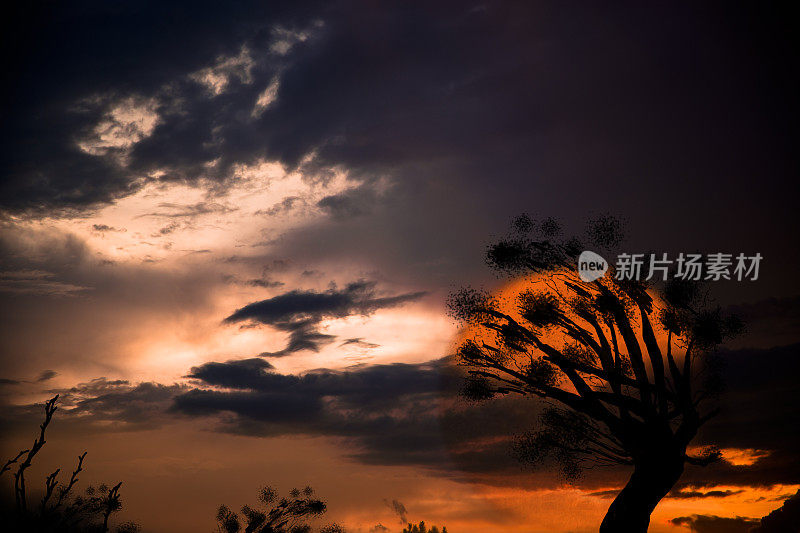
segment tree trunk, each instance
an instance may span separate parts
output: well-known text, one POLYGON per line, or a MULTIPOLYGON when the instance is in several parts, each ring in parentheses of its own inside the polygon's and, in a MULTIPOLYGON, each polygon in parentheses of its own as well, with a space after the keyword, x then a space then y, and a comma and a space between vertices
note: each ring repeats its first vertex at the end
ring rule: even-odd
POLYGON ((662 498, 671 490, 682 474, 684 466, 683 457, 678 458, 666 456, 660 456, 646 459, 636 464, 632 475, 628 482, 612 503, 600 527, 600 533, 646 533, 649 527, 650 515, 662 498))

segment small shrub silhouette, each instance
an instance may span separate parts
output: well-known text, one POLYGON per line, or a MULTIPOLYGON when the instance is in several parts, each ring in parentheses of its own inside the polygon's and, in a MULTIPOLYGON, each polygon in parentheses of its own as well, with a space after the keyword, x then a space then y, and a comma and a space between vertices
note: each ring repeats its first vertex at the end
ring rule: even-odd
MULTIPOLYGON (((219 507, 216 518, 219 533, 310 533, 314 530, 308 522, 318 518, 326 512, 327 508, 325 502, 315 497, 313 489, 307 486, 302 490, 292 489, 287 497, 279 497, 277 491, 268 485, 261 489, 258 499, 260 504, 258 509, 246 505, 242 507, 240 513, 235 512, 225 505, 219 507)), ((319 528, 319 533, 345 533, 344 529, 336 523, 319 528)))

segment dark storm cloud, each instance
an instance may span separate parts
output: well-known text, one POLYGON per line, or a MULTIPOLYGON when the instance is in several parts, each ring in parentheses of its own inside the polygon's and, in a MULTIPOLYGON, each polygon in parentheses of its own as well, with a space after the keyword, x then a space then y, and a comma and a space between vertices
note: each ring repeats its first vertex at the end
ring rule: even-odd
POLYGON ((335 336, 318 332, 315 328, 315 324, 311 320, 307 320, 281 326, 280 329, 290 332, 288 341, 286 347, 278 351, 272 352, 261 352, 260 357, 283 357, 297 352, 306 350, 314 352, 318 352, 323 345, 333 342, 335 336))
POLYGON ((184 204, 168 203, 164 202, 157 206, 163 210, 146 214, 140 216, 148 216, 170 218, 193 218, 202 215, 214 213, 223 214, 238 210, 237 208, 213 202, 200 202, 193 204, 184 204))
POLYGON ((194 368, 188 377, 199 380, 203 386, 176 396, 173 411, 194 417, 224 414, 217 431, 267 437, 285 435, 313 435, 345 438, 348 442, 347 452, 350 457, 365 464, 422 466, 449 475, 465 472, 479 476, 516 475, 521 471, 510 453, 511 435, 535 422, 538 410, 529 402, 504 399, 483 406, 451 401, 462 379, 450 369, 449 362, 441 361, 424 364, 399 364, 366 366, 344 371, 320 370, 298 376, 278 374, 257 359, 243 361, 205 364, 194 368))
POLYGON ((51 370, 45 370, 40 373, 34 378, 30 380, 24 380, 4 378, 0 378, 0 385, 15 385, 25 383, 43 383, 52 379, 58 375, 58 372, 51 370))
POLYGON ((689 527, 693 531, 699 533, 749 533, 755 525, 761 522, 757 519, 743 517, 727 518, 711 515, 691 515, 693 516, 678 517, 669 521, 672 525, 689 527))
MULTIPOLYGON (((187 375, 191 385, 133 384, 123 380, 97 379, 69 389, 61 389, 65 418, 94 431, 158 427, 180 418, 212 420, 216 431, 263 437, 302 435, 345 439, 347 456, 364 464, 407 465, 433 469, 442 474, 507 486, 559 486, 556 474, 524 472, 510 451, 514 436, 536 427, 541 404, 536 400, 507 397, 476 404, 453 400, 464 379, 447 359, 424 364, 391 364, 362 366, 343 371, 322 369, 297 375, 279 373, 262 357, 222 362, 210 362, 192 368, 187 375)), ((724 462, 703 468, 688 466, 680 483, 668 497, 682 499, 723 499, 737 494, 745 486, 758 487, 798 483, 797 436, 786 429, 797 416, 798 402, 792 381, 797 374, 797 346, 765 351, 725 352, 731 364, 726 371, 730 391, 721 399, 722 412, 699 437, 697 444, 715 444, 721 447, 753 448, 769 452, 751 465, 734 465, 724 462), (733 486, 722 491, 720 485, 733 486)), ((593 471, 578 485, 600 497, 613 497, 613 491, 604 490, 624 481, 629 472, 622 470, 593 471)), ((1 420, 4 431, 37 417, 41 406, 6 406, 1 420)))
POLYGON ((98 232, 123 232, 127 231, 123 228, 121 229, 105 224, 93 224, 92 229, 98 232))
MULTIPOLYGON (((286 9, 289 2, 247 2, 233 9, 214 2, 163 2, 111 6, 102 2, 88 2, 80 7, 32 3, 17 6, 3 19, 3 57, 6 71, 14 82, 3 84, 3 101, 15 103, 4 110, 4 126, 2 136, 3 206, 15 210, 35 208, 82 207, 131 193, 146 169, 162 165, 173 167, 177 175, 184 175, 211 154, 198 145, 209 140, 207 128, 214 123, 207 104, 205 113, 198 109, 202 87, 186 82, 172 91, 164 85, 178 83, 192 72, 208 66, 220 55, 235 55, 246 40, 261 50, 270 39, 270 28, 277 23, 293 28, 308 17, 304 10, 295 14, 286 9), (196 121, 181 121, 164 108, 165 122, 158 140, 171 139, 175 144, 169 149, 143 148, 144 156, 136 156, 129 168, 118 165, 111 156, 94 156, 81 151, 74 140, 91 131, 118 99, 131 95, 162 94, 168 105, 170 96, 189 101, 187 108, 203 116, 196 121)), ((310 2, 307 9, 318 11, 310 2)))
MULTIPOLYGON (((223 363, 208 363, 193 368, 187 377, 200 380, 203 384, 240 390, 318 399, 326 397, 336 397, 350 404, 367 407, 388 407, 405 396, 431 395, 440 389, 440 378, 441 362, 414 365, 397 363, 386 365, 375 365, 348 371, 338 371, 323 369, 299 375, 281 374, 274 372, 271 364, 260 359, 249 359, 241 361, 230 361, 223 363)), ((270 419, 267 413, 265 420, 270 419)))
POLYGON ((40 375, 36 378, 36 382, 44 382, 50 380, 59 374, 57 372, 53 370, 46 370, 39 374, 40 375))
POLYGON ((697 491, 685 491, 687 490, 672 492, 666 497, 673 499, 692 499, 725 498, 743 493, 745 491, 743 490, 725 490, 697 491))
POLYGON ((40 271, 19 271, 15 272, 0 272, 0 293, 25 294, 47 296, 75 296, 80 294, 85 291, 90 290, 90 288, 69 283, 56 279, 55 273, 40 271))
MULTIPOLYGON (((534 400, 520 400, 510 397, 479 404, 450 403, 463 379, 444 361, 418 365, 372 365, 344 371, 320 370, 297 376, 276 373, 266 361, 255 358, 248 360, 210 363, 193 368, 188 377, 196 380, 196 388, 176 395, 172 411, 195 417, 226 414, 217 430, 261 436, 296 435, 323 435, 350 439, 349 454, 362 463, 424 466, 446 473, 465 473, 493 483, 542 483, 551 478, 525 475, 511 453, 512 437, 536 426, 541 405, 534 400)), ((731 361, 725 373, 730 389, 721 400, 722 414, 701 434, 697 444, 715 444, 721 447, 752 448, 769 451, 752 465, 734 465, 724 462, 703 468, 688 466, 681 482, 668 497, 680 499, 722 499, 739 494, 740 489, 717 489, 721 485, 761 487, 799 482, 797 437, 784 427, 797 417, 798 404, 793 380, 797 373, 797 345, 776 350, 729 352, 723 355, 731 361)), ((593 472, 579 484, 589 489, 625 481, 626 471, 593 472)), ((596 496, 611 497, 611 491, 596 496)))
POLYGON ((177 395, 174 401, 174 411, 189 416, 204 416, 229 413, 235 416, 223 418, 217 430, 257 436, 313 435, 345 438, 349 440, 348 454, 359 460, 373 462, 382 455, 381 464, 421 464, 432 467, 443 466, 447 460, 436 415, 436 397, 441 385, 439 364, 411 365, 400 364, 380 365, 345 371, 320 370, 298 376, 275 373, 251 360, 247 362, 213 363, 194 368, 189 377, 200 380, 207 386, 224 387, 229 390, 199 388, 177 395), (232 373, 242 372, 233 379, 232 373), (249 366, 245 372, 242 365, 249 366))
POLYGON ((765 348, 792 344, 800 342, 800 296, 772 298, 753 303, 732 305, 728 307, 727 311, 742 318, 746 326, 747 334, 728 343, 735 348, 765 348))
MULTIPOLYGON (((47 392, 59 395, 59 412, 58 419, 63 419, 68 426, 78 432, 97 432, 143 430, 157 428, 170 421, 168 411, 175 396, 188 388, 184 386, 149 383, 132 384, 125 380, 109 380, 105 378, 98 378, 67 389, 55 389, 47 392)), ((29 430, 31 422, 39 420, 42 410, 42 404, 33 405, 4 405, 0 419, 0 428, 5 432, 10 433, 20 428, 29 430)))
POLYGON ((285 198, 271 207, 265 210, 258 210, 253 214, 260 215, 275 216, 290 212, 295 209, 300 205, 305 205, 305 201, 302 197, 296 196, 285 197, 285 198))
POLYGON ((345 346, 354 346, 362 348, 375 348, 380 346, 374 343, 367 342, 362 338, 350 338, 345 340, 339 345, 340 347, 345 346))
POLYGON ((270 363, 261 359, 254 358, 245 360, 229 361, 224 363, 214 362, 207 363, 199 367, 193 367, 187 377, 212 385, 235 388, 250 388, 261 383, 260 377, 264 375, 264 371, 275 369, 270 363))
POLYGON ((769 486, 775 484, 794 484, 800 482, 800 463, 796 454, 800 447, 800 436, 795 431, 787 431, 787 426, 800 418, 800 403, 796 378, 800 373, 800 343, 766 350, 746 350, 723 352, 719 354, 719 360, 723 366, 722 376, 726 389, 719 399, 720 414, 707 423, 701 430, 694 444, 703 445, 714 444, 723 448, 739 448, 769 451, 766 456, 758 458, 753 465, 733 465, 724 461, 701 468, 688 468, 680 484, 688 488, 721 485, 769 486))
MULTIPOLYGON (((310 153, 316 156, 302 166, 309 176, 340 166, 366 181, 387 175, 400 186, 394 199, 399 205, 385 216, 411 212, 429 226, 443 224, 454 214, 480 208, 488 214, 466 223, 470 229, 531 205, 560 206, 571 216, 593 206, 601 193, 616 207, 628 209, 646 197, 653 182, 675 184, 661 189, 662 202, 653 217, 665 216, 677 200, 696 214, 680 224, 696 228, 712 195, 731 212, 719 223, 751 236, 781 221, 793 225, 788 210, 791 140, 786 134, 795 122, 797 82, 787 58, 788 18, 766 6, 627 5, 496 2, 480 3, 244 2, 234 8, 219 2, 153 2, 134 6, 89 2, 82 6, 25 4, 5 18, 6 69, 14 83, 4 84, 4 102, 14 102, 4 114, 2 206, 12 210, 87 206, 131 193, 151 171, 165 171, 164 179, 230 178, 232 165, 264 157, 297 168, 310 153), (159 121, 152 133, 131 147, 127 163, 81 151, 74 140, 88 134, 116 103, 129 96, 155 99, 159 121), (246 48, 253 59, 245 74, 221 66, 218 72, 230 77, 219 95, 189 76, 227 57, 237 57, 246 48), (770 194, 766 221, 740 222, 738 214, 770 194), (277 78, 275 100, 258 115, 253 113, 259 95, 277 78), (764 184, 744 201, 738 191, 756 176, 764 184)), ((364 212, 366 203, 336 196, 324 200, 321 206, 339 217, 364 212)), ((415 227, 407 221, 397 231, 415 227)))
POLYGON ((291 334, 286 348, 276 352, 266 352, 260 355, 267 357, 279 357, 303 350, 319 351, 321 345, 332 341, 335 336, 319 333, 315 328, 322 320, 334 318, 343 318, 353 315, 369 315, 381 309, 390 308, 420 299, 426 294, 422 292, 409 293, 393 296, 379 296, 376 290, 376 283, 362 280, 348 284, 342 289, 332 288, 323 292, 293 290, 269 299, 249 304, 241 308, 225 319, 227 323, 249 321, 269 325, 291 334))
MULTIPOLYGON (((70 415, 78 417, 89 416, 92 421, 118 425, 125 429, 144 429, 152 427, 159 427, 164 421, 164 410, 170 400, 185 387, 177 385, 167 385, 152 383, 142 383, 134 386, 122 385, 92 397, 77 397, 74 401, 74 407, 70 411, 70 415)), ((70 396, 64 401, 70 401, 70 396)))
MULTIPOLYGON (((353 0, 333 2, 242 2, 234 8, 219 2, 152 2, 133 6, 91 2, 81 5, 16 6, 2 37, 8 42, 4 66, 14 82, 3 85, 4 101, 13 103, 3 114, 1 207, 10 211, 79 209, 132 193, 147 179, 195 181, 203 177, 215 182, 210 195, 223 195, 235 164, 272 159, 323 183, 336 168, 350 173, 357 188, 325 197, 318 205, 334 219, 287 232, 274 251, 312 265, 321 258, 373 263, 392 278, 434 288, 478 276, 483 236, 499 231, 512 214, 532 209, 573 220, 597 208, 630 215, 639 245, 657 248, 758 248, 765 256, 785 259, 763 273, 775 290, 786 291, 799 251, 786 247, 783 235, 797 233, 793 190, 797 81, 790 18, 768 5, 628 4, 623 5, 504 2, 367 3, 353 0), (93 155, 80 150, 75 141, 93 135, 97 124, 129 96, 151 103, 159 122, 130 147, 93 155), (193 75, 209 68, 228 79, 218 95, 193 75), (375 201, 372 185, 385 177, 392 193, 375 201), (273 102, 255 114, 260 96, 275 83, 273 102), (663 184, 654 202, 653 183, 663 184)), ((297 207, 291 202, 265 208, 276 213, 297 207)), ((761 284, 747 288, 765 294, 761 284)))
MULTIPOLYGON (((714 499, 725 498, 743 493, 743 489, 739 490, 711 490, 707 491, 689 490, 677 490, 671 492, 665 497, 669 499, 714 499)), ((619 493, 618 489, 599 491, 590 493, 591 496, 610 499, 614 499, 619 493)))
POLYGON ((226 322, 232 323, 250 320, 279 327, 307 321, 316 322, 329 318, 343 318, 354 314, 369 315, 380 309, 394 307, 421 298, 425 293, 418 292, 386 297, 377 296, 376 283, 362 280, 348 284, 342 289, 333 288, 323 292, 293 290, 269 299, 249 304, 241 308, 225 319, 226 322))
POLYGON ((266 288, 274 288, 283 286, 285 283, 268 279, 261 278, 259 279, 251 279, 246 281, 245 284, 250 286, 266 288))
POLYGON ((316 204, 335 219, 342 220, 366 214, 372 211, 373 204, 377 201, 376 195, 371 189, 364 187, 355 188, 335 195, 326 196, 316 204))

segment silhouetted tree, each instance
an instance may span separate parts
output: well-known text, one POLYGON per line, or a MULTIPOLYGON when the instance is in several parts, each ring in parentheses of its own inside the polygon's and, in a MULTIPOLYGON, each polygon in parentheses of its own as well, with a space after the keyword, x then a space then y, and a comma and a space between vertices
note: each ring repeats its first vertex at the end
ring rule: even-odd
MULTIPOLYGON (((34 441, 32 447, 28 450, 24 460, 18 466, 17 470, 14 475, 15 485, 14 489, 15 501, 18 510, 23 513, 27 511, 27 501, 24 472, 31 466, 33 459, 45 444, 45 435, 46 429, 51 421, 54 414, 57 409, 56 403, 59 396, 57 395, 45 403, 45 418, 40 427, 40 434, 34 441)), ((22 454, 18 454, 18 458, 22 454)))
MULTIPOLYGON (((225 505, 221 505, 218 510, 217 517, 218 530, 227 533, 238 533, 242 531, 246 533, 311 533, 312 527, 307 521, 318 518, 327 511, 325 502, 315 497, 312 487, 306 487, 302 490, 292 489, 287 497, 278 498, 278 493, 271 487, 265 486, 259 493, 260 508, 252 508, 246 505, 242 507, 241 514, 237 514, 225 505)), ((345 533, 344 529, 336 523, 320 528, 319 533, 345 533)))
MULTIPOLYGON (((586 245, 577 238, 563 239, 559 226, 552 218, 538 224, 525 215, 515 220, 510 235, 487 248, 486 262, 499 272, 516 276, 531 275, 531 285, 512 302, 503 302, 482 291, 466 288, 451 294, 449 301, 451 315, 481 332, 458 348, 459 362, 467 367, 469 375, 463 394, 475 400, 488 399, 500 393, 542 398, 549 406, 543 413, 539 430, 522 437, 516 445, 519 457, 532 464, 541 464, 548 456, 557 459, 566 478, 576 479, 584 467, 594 465, 630 465, 634 473, 609 508, 600 528, 601 533, 647 531, 651 512, 681 477, 686 462, 703 466, 719 458, 719 451, 710 447, 701 456, 691 457, 685 452, 697 431, 715 412, 701 412, 700 403, 715 392, 716 382, 700 379, 699 363, 720 341, 742 329, 739 321, 707 306, 707 300, 696 284, 673 278, 660 289, 660 299, 653 299, 657 288, 643 281, 615 279, 613 266, 607 275, 593 282, 582 282, 577 275, 577 258, 586 245)), ((619 221, 606 216, 589 224, 587 245, 602 250, 618 246, 622 238, 619 221)))
POLYGON ((406 528, 403 529, 402 533, 447 533, 447 529, 448 528, 444 527, 440 530, 437 526, 432 526, 429 530, 422 520, 419 524, 415 524, 409 523, 406 528))
MULTIPOLYGON (((41 424, 39 433, 30 449, 23 450, 6 462, 0 471, 0 475, 12 469, 13 465, 18 465, 14 474, 14 507, 2 507, 4 531, 71 533, 90 532, 105 533, 109 532, 109 520, 111 515, 121 509, 121 501, 119 493, 122 482, 109 489, 105 484, 98 487, 89 486, 83 494, 75 494, 74 490, 86 456, 86 451, 78 456, 77 465, 66 485, 59 486, 58 475, 62 469, 57 469, 46 477, 43 496, 39 505, 35 508, 29 508, 28 503, 25 473, 46 442, 45 437, 47 429, 57 409, 58 394, 44 404, 45 418, 41 424)), ((138 525, 131 522, 116 526, 117 533, 134 533, 139 530, 138 525)))

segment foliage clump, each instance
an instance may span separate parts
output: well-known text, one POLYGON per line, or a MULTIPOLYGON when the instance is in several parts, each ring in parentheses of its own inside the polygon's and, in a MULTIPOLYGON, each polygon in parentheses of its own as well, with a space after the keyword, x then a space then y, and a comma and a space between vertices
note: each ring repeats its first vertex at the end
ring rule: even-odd
MULTIPOLYGON (((307 486, 303 489, 292 489, 286 497, 280 497, 278 492, 270 486, 265 486, 260 490, 258 498, 259 502, 258 507, 243 506, 238 514, 225 505, 219 507, 216 518, 219 532, 228 533, 310 533, 314 530, 310 522, 322 516, 327 510, 326 503, 315 496, 313 488, 307 486)), ((345 533, 344 529, 336 523, 320 527, 319 533, 345 533)))

